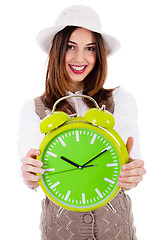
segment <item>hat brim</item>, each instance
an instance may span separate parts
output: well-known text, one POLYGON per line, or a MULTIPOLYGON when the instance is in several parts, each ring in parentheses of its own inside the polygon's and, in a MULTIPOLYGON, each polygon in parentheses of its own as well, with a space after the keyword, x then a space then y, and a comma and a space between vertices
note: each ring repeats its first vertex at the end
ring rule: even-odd
MULTIPOLYGON (((36 38, 36 41, 39 47, 47 54, 49 54, 49 53, 52 43, 54 36, 60 31, 66 27, 67 26, 56 26, 58 27, 53 27, 47 28, 39 32, 36 38)), ((99 33, 102 35, 104 42, 105 47, 107 54, 107 56, 111 56, 114 53, 120 49, 121 45, 119 41, 115 38, 109 35, 104 33, 99 33)))

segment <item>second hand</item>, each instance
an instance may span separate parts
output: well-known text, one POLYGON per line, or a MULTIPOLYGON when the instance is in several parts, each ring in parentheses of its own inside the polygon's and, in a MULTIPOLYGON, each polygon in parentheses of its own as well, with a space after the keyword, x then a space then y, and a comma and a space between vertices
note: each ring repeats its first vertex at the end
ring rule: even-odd
MULTIPOLYGON (((50 173, 47 174, 51 175, 55 174, 53 175, 63 173, 76 170, 81 170, 83 169, 73 168, 75 169, 63 170, 65 171, 55 172, 54 174, 54 171, 50 173)), ((94 167, 98 166, 96 165, 91 165, 87 166, 85 166, 82 168, 94 167)), ((47 173, 47 170, 46 171, 47 173)))

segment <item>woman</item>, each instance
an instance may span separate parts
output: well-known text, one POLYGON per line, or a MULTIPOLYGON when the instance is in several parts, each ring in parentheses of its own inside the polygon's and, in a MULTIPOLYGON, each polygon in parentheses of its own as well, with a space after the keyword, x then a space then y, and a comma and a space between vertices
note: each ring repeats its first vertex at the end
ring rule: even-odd
MULTIPOLYGON (((99 106, 106 105, 107 109, 114 115, 116 123, 115 129, 121 136, 125 142, 130 158, 130 163, 123 166, 118 181, 121 190, 111 202, 115 211, 106 206, 94 211, 82 213, 73 212, 60 208, 54 204, 47 198, 43 200, 42 207, 41 228, 43 240, 57 239, 102 239, 115 239, 124 240, 136 239, 135 231, 131 209, 131 203, 129 197, 123 192, 138 185, 145 173, 144 162, 139 159, 140 153, 139 148, 137 122, 137 109, 135 101, 131 95, 120 88, 109 90, 103 88, 104 83, 107 75, 107 56, 118 50, 120 45, 118 41, 112 37, 102 33, 99 18, 93 10, 84 6, 73 6, 64 10, 59 16, 53 28, 46 29, 38 34, 37 41, 40 46, 45 52, 49 53, 48 66, 46 77, 45 91, 42 96, 26 103, 21 112, 21 117, 19 143, 19 154, 22 161, 22 173, 24 181, 29 187, 34 189, 39 186, 37 173, 44 174, 43 163, 35 158, 41 153, 38 149, 41 142, 44 136, 40 133, 39 128, 40 120, 44 118, 48 112, 51 112, 54 102, 58 99, 66 95, 83 94, 91 96, 98 102, 99 106)), ((58 105, 58 109, 64 111, 69 114, 76 112, 78 116, 83 116, 87 109, 93 106, 87 99, 76 98, 72 98, 62 102, 58 105)))

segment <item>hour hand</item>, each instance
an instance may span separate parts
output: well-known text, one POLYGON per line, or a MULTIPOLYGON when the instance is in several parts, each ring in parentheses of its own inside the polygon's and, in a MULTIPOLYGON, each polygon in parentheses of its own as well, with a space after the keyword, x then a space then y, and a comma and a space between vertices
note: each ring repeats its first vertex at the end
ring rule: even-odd
POLYGON ((60 158, 65 161, 78 168, 78 169, 82 169, 82 167, 74 162, 65 157, 61 156, 60 158))

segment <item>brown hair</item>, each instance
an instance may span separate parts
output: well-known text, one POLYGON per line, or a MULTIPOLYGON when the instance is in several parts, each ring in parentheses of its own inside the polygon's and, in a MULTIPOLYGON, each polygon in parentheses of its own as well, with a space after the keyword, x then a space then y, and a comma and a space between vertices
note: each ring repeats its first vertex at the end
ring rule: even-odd
MULTIPOLYGON (((70 81, 65 66, 65 52, 66 54, 69 39, 73 31, 79 27, 73 26, 68 26, 56 34, 53 40, 49 55, 47 72, 46 76, 45 91, 41 97, 43 102, 48 108, 52 109, 54 102, 58 99, 66 95, 68 90, 70 90, 70 81)), ((83 94, 92 96, 98 103, 100 107, 104 103, 108 109, 111 103, 108 99, 111 99, 113 89, 108 90, 104 89, 103 86, 107 76, 107 56, 102 37, 99 33, 93 32, 94 37, 96 42, 96 46, 97 58, 96 63, 93 69, 84 80, 84 87, 83 94)), ((73 107, 69 103, 66 99, 58 104, 58 109, 70 113, 68 112, 74 113, 75 111, 73 107)), ((93 107, 93 103, 84 98, 84 102, 90 107, 93 107)))

